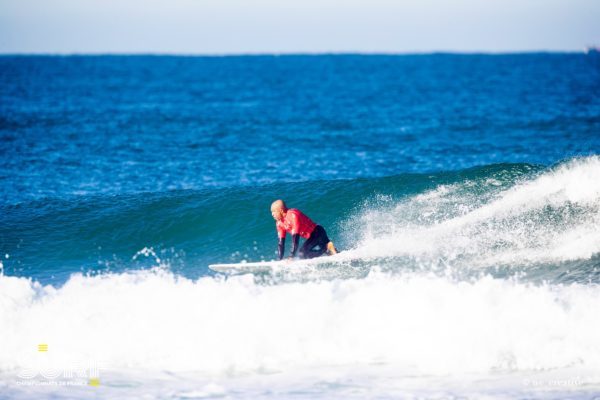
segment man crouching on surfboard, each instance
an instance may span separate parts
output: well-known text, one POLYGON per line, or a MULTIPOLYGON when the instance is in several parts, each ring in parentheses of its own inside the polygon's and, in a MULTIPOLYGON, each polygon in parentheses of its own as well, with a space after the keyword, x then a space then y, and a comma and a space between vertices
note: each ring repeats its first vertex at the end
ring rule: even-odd
POLYGON ((332 241, 330 241, 323 227, 316 224, 300 211, 294 208, 288 209, 283 200, 277 200, 271 204, 271 213, 276 222, 276 228, 279 240, 278 245, 278 252, 279 260, 283 259, 286 235, 288 231, 292 236, 292 246, 290 259, 294 257, 298 248, 299 238, 301 236, 306 240, 299 252, 300 258, 311 258, 319 256, 327 252, 331 255, 338 253, 332 241))

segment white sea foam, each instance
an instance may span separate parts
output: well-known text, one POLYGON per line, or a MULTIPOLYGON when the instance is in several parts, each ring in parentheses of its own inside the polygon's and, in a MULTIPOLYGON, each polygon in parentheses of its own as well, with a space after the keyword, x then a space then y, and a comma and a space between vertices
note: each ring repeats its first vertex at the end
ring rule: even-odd
POLYGON ((161 271, 127 273, 88 277, 74 274, 63 287, 42 286, 24 278, 0 276, 0 370, 16 372, 28 368, 62 368, 94 362, 108 369, 138 369, 200 372, 211 375, 285 371, 289 369, 331 365, 342 366, 379 363, 417 374, 437 374, 562 368, 575 365, 587 368, 600 368, 600 322, 597 311, 600 307, 600 292, 595 285, 537 286, 486 277, 470 282, 457 282, 441 277, 417 275, 390 275, 374 270, 367 278, 259 286, 249 275, 224 279, 208 277, 193 281, 161 271), (48 344, 48 352, 40 353, 36 346, 41 343, 48 344))
POLYGON ((354 220, 365 234, 355 252, 362 257, 407 255, 427 259, 462 260, 462 266, 492 266, 500 264, 523 264, 539 262, 558 262, 570 260, 587 259, 600 252, 600 157, 594 156, 570 161, 529 181, 524 181, 504 191, 496 181, 490 184, 498 189, 489 189, 485 197, 463 190, 470 182, 441 186, 436 189, 392 205, 388 204, 379 207, 367 206, 354 220))

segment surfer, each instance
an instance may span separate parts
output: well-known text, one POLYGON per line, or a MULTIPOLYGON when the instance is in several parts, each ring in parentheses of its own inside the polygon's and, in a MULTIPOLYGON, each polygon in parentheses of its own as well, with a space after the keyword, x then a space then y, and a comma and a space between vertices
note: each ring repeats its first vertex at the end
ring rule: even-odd
POLYGON ((300 258, 311 258, 320 256, 327 252, 331 255, 336 254, 337 251, 332 241, 328 237, 324 228, 320 225, 316 224, 307 216, 297 209, 292 208, 288 209, 283 200, 277 200, 271 204, 271 213, 276 222, 276 228, 279 240, 278 245, 278 255, 280 260, 283 258, 285 245, 286 234, 289 232, 292 236, 292 245, 290 259, 294 257, 298 248, 300 236, 304 237, 305 241, 299 252, 300 258))

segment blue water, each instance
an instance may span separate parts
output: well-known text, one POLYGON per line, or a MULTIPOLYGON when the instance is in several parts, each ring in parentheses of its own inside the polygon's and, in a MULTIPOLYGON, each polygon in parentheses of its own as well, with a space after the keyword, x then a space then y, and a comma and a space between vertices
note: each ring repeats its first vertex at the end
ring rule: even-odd
MULTIPOLYGON (((35 307, 79 293, 77 299, 94 311, 115 296, 133 316, 85 314, 58 306, 47 311, 81 316, 83 323, 72 333, 75 344, 97 317, 103 327, 132 322, 133 330, 143 337, 153 318, 142 316, 128 293, 149 302, 153 292, 175 309, 186 309, 177 292, 212 305, 227 297, 235 307, 227 312, 236 317, 266 318, 258 299, 265 298, 294 309, 298 304, 276 291, 281 288, 322 301, 308 304, 306 313, 322 310, 355 309, 352 293, 379 309, 381 293, 391 293, 385 303, 407 302, 424 305, 441 292, 454 307, 469 307, 476 298, 493 315, 502 303, 513 317, 522 309, 541 307, 540 315, 555 316, 555 304, 570 304, 565 323, 596 334, 589 309, 600 303, 596 293, 600 274, 600 59, 582 54, 535 53, 498 55, 353 55, 198 57, 144 56, 0 56, 0 257, 8 305, 0 319, 10 326, 2 342, 18 346, 37 327, 17 325, 13 316, 37 312, 35 307), (211 263, 274 259, 277 242, 269 205, 280 197, 324 226, 339 248, 355 255, 351 263, 333 264, 301 276, 225 277, 208 270, 211 263), (466 282, 474 286, 462 295, 454 291, 466 282), (257 296, 245 297, 244 284, 257 296), (331 289, 331 300, 318 297, 331 289)), ((600 356, 591 339, 569 336, 548 321, 536 320, 531 330, 505 333, 518 339, 514 346, 499 341, 489 362, 476 357, 463 360, 450 353, 454 345, 439 348, 438 365, 470 366, 468 372, 517 371, 521 374, 567 366, 597 367, 600 356), (537 348, 526 341, 540 331, 548 331, 549 339, 537 348), (556 337, 564 351, 553 360, 544 358, 556 337)), ((327 344, 329 339, 310 335, 336 328, 316 325, 312 333, 282 347, 308 346, 303 356, 286 352, 221 359, 196 368, 211 379, 227 370, 255 374, 273 367, 289 374, 290 368, 377 362, 391 366, 412 365, 403 376, 410 377, 417 364, 425 376, 435 370, 394 341, 364 333, 364 353, 327 344), (389 340, 388 348, 405 349, 393 357, 368 346, 389 340)), ((157 361, 99 346, 112 364, 122 367, 196 371, 181 358, 171 332, 147 336, 162 343, 167 361, 157 361)), ((311 397, 347 397, 346 384, 321 386, 315 393, 302 378, 281 389, 281 398, 299 393, 311 397)), ((367 387, 375 383, 386 389, 373 395, 429 396, 432 392, 399 392, 389 384, 397 376, 367 372, 358 378, 367 387)), ((215 396, 271 397, 241 381, 219 381, 215 396)), ((223 314, 208 308, 200 317, 207 325, 197 326, 186 317, 171 323, 182 331, 205 332, 207 326, 220 325, 223 314)), ((356 318, 340 322, 348 328, 373 323, 385 330, 391 314, 383 313, 379 322, 357 311, 356 318)), ((472 310, 461 336, 479 343, 477 310, 472 310)), ((469 396, 510 394, 515 382, 501 382, 469 396)), ((19 351, 0 359, 0 373, 22 365, 19 351)), ((447 315, 423 306, 422 319, 435 322, 447 315)), ((520 320, 490 321, 498 331, 509 325, 524 326, 520 320)), ((231 350, 205 337, 208 349, 231 350)), ((269 333, 248 333, 255 345, 269 333)), ((97 341, 115 332, 99 327, 97 341)), ((148 379, 149 394, 164 396, 148 379)), ((246 329, 233 323, 220 331, 246 329)), ((120 397, 116 389, 107 396, 120 397)))
POLYGON ((246 253, 256 240, 261 246, 257 256, 269 257, 266 229, 270 200, 282 196, 313 213, 320 222, 331 226, 381 187, 359 181, 342 196, 327 193, 332 181, 376 178, 410 173, 419 174, 424 188, 430 174, 501 163, 525 163, 545 167, 573 157, 597 154, 600 149, 600 69, 598 61, 582 54, 440 55, 412 56, 357 56, 160 57, 150 56, 0 57, 0 195, 3 219, 0 235, 0 253, 11 255, 4 268, 8 273, 44 279, 74 270, 98 268, 98 264, 129 258, 144 245, 186 253, 188 258, 214 261, 229 258, 235 247, 246 253), (213 207, 226 199, 234 203, 230 211, 240 215, 230 220, 213 207), (331 212, 318 210, 323 196, 330 202, 342 201, 341 209, 331 212), (288 182, 314 182, 296 187, 288 182), (236 235, 238 230, 248 230, 247 235, 236 235))
POLYGON ((211 187, 254 186, 267 183, 397 175, 406 172, 448 171, 495 163, 518 162, 547 165, 573 156, 595 154, 599 147, 600 68, 597 61, 582 54, 527 54, 517 55, 335 56, 187 57, 0 57, 0 102, 2 202, 10 204, 43 198, 62 198, 85 195, 113 195, 211 187))

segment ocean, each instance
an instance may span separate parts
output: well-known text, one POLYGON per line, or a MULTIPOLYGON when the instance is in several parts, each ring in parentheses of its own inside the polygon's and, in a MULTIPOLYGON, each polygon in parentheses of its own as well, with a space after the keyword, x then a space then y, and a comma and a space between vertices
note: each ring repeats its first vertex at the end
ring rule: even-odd
POLYGON ((418 399, 600 398, 600 58, 575 52, 510 54, 179 56, 0 56, 0 398, 23 399, 183 399, 196 398, 303 399, 391 398, 418 399), (222 274, 211 271, 208 264, 268 260, 276 258, 277 238, 269 204, 280 197, 322 225, 346 258, 307 265, 301 261, 272 273, 222 274))

